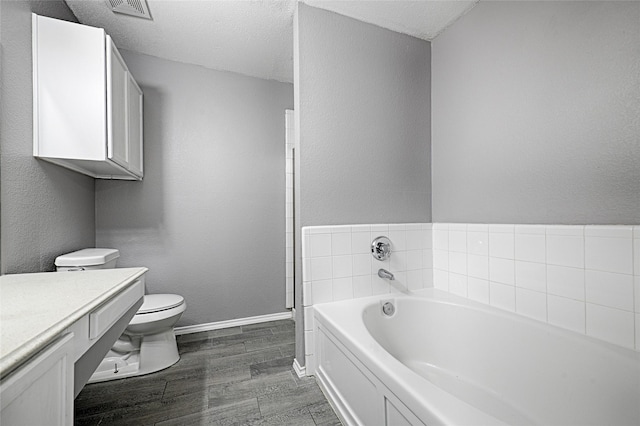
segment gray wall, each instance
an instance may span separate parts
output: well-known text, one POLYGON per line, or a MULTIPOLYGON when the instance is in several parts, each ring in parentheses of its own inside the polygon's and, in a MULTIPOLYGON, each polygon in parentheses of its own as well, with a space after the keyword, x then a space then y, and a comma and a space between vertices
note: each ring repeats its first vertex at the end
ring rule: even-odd
POLYGON ((433 221, 438 222, 613 224, 640 224, 640 9, 639 2, 480 2, 476 7, 437 38, 432 45, 432 137, 433 221))
POLYGON ((93 246, 95 242, 95 222, 94 179, 33 158, 32 82, 31 12, 60 19, 77 21, 63 1, 2 1, 0 3, 0 42, 2 46, 0 53, 0 185, 1 209, 0 224, 1 246, 0 273, 22 273, 54 270, 53 261, 57 255, 78 249, 93 246))
POLYGON ((227 73, 124 51, 123 56, 144 93, 144 132, 145 178, 140 182, 96 181, 96 237, 98 246, 113 247, 121 251, 119 266, 145 266, 150 268, 147 283, 148 293, 177 293, 186 297, 187 309, 178 325, 198 324, 285 311, 285 109, 293 106, 293 85, 227 73))
POLYGON ((299 8, 299 51, 300 133, 301 225, 318 225, 360 223, 429 222, 430 216, 430 43, 326 11, 301 4, 299 8))
MULTIPOLYGON (((301 306, 300 226, 333 224, 427 222, 431 220, 430 189, 430 43, 299 3, 294 29, 294 64, 295 108, 298 113, 299 147, 296 151, 297 224, 296 277, 297 306, 301 306)), ((296 355, 299 363, 304 364, 301 308, 296 326, 297 342, 296 355)))

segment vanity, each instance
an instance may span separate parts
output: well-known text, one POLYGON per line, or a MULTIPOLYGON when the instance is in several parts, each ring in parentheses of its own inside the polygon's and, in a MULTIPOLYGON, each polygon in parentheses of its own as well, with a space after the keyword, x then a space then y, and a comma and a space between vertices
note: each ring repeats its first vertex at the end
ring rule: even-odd
POLYGON ((67 425, 73 424, 73 401, 109 349, 122 333, 143 302, 145 268, 122 268, 88 271, 6 275, 0 277, 0 424, 67 425))

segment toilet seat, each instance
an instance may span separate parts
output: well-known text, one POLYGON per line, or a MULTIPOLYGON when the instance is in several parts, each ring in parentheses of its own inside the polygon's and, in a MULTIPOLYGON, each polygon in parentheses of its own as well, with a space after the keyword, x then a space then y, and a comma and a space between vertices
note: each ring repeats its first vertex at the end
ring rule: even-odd
MULTIPOLYGON (((186 304, 182 296, 165 294, 163 295, 145 295, 143 304, 141 307, 129 323, 128 330, 133 330, 138 325, 165 320, 180 314, 186 310, 186 304), (141 312, 142 309, 150 296, 174 296, 179 298, 179 302, 174 302, 171 304, 163 306, 161 305, 156 305, 155 309, 148 312, 141 312)), ((152 298, 152 302, 156 299, 160 298, 152 298)), ((150 307, 154 305, 146 305, 150 307)))
POLYGON ((149 295, 145 295, 142 306, 138 310, 136 314, 147 314, 161 311, 173 308, 184 303, 184 299, 182 296, 174 294, 153 294, 149 295))

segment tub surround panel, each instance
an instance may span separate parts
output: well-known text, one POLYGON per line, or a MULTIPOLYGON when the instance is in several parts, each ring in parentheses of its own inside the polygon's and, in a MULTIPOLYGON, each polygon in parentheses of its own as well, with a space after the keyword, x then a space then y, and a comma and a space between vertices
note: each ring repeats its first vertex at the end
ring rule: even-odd
POLYGON ((640 350, 637 326, 640 309, 640 244, 640 226, 562 225, 493 225, 449 223, 434 223, 433 228, 433 281, 436 288, 480 302, 626 347, 640 350))

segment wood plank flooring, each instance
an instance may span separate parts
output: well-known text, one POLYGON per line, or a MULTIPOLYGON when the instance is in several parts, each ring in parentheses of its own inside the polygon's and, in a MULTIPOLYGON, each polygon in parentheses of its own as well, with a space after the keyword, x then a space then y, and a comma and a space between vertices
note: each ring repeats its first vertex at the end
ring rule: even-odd
POLYGON ((75 425, 261 425, 329 426, 341 424, 312 377, 298 378, 292 368, 295 349, 293 320, 280 320, 271 322, 178 336, 178 346, 181 357, 180 361, 170 368, 149 375, 87 385, 75 399, 75 425))

